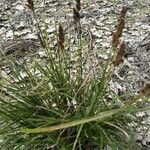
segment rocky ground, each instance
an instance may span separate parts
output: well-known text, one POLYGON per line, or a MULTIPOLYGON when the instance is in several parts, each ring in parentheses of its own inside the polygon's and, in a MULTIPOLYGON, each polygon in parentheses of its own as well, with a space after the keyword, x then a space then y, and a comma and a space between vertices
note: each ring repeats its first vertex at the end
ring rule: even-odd
MULTIPOLYGON (((130 0, 126 1, 120 0, 82 0, 81 18, 81 22, 83 30, 83 36, 88 42, 86 54, 93 59, 89 59, 91 65, 94 61, 94 63, 100 59, 105 60, 107 59, 110 52, 111 42, 111 36, 115 26, 117 20, 118 14, 120 10, 122 5, 126 5, 129 9, 128 10, 126 21, 126 25, 122 39, 127 43, 128 47, 126 53, 125 60, 118 70, 116 70, 114 79, 111 83, 111 87, 116 93, 131 92, 137 93, 137 92, 144 84, 150 82, 150 13, 150 0, 130 0)), ((31 11, 30 11, 26 5, 26 0, 0 0, 0 48, 8 54, 17 51, 24 48, 38 50, 35 52, 42 56, 44 55, 41 48, 39 51, 39 45, 36 34, 37 28, 36 22, 31 11)), ((35 0, 35 10, 36 14, 41 26, 41 29, 46 31, 51 38, 54 39, 56 30, 55 23, 56 25, 61 24, 64 28, 67 33, 68 26, 73 30, 72 9, 74 6, 73 0, 35 0)), ((148 150, 150 147, 150 131, 146 130, 146 134, 140 131, 145 127, 139 129, 138 140, 143 146, 143 149, 148 150)), ((147 114, 146 120, 143 120, 143 124, 150 125, 150 116, 148 112, 146 112, 147 114)), ((146 113, 137 114, 143 119, 146 113)), ((0 63, 3 64, 2 57, 0 63)))

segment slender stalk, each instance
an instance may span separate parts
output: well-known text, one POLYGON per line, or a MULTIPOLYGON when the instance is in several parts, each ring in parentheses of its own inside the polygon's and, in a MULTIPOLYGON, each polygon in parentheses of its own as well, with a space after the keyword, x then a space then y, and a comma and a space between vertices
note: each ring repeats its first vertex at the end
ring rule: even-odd
POLYGON ((71 122, 65 123, 63 123, 59 125, 48 127, 43 128, 29 129, 22 129, 21 132, 29 134, 30 133, 39 133, 50 132, 62 129, 71 127, 75 126, 80 125, 94 121, 98 121, 97 120, 101 121, 110 117, 113 115, 117 114, 117 113, 125 111, 126 109, 130 109, 128 108, 124 107, 126 108, 120 108, 108 111, 103 112, 96 116, 93 116, 89 118, 77 120, 71 122))

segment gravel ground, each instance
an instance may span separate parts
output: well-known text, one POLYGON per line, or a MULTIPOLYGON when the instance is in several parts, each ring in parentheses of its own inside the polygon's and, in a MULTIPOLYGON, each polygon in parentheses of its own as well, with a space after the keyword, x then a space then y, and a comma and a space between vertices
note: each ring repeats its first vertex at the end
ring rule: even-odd
MULTIPOLYGON (((111 82, 111 87, 116 93, 120 93, 129 92, 136 93, 143 86, 145 82, 148 83, 150 82, 150 29, 150 0, 130 0, 126 1, 120 0, 111 1, 105 0, 83 0, 81 14, 81 22, 83 29, 83 37, 90 41, 86 52, 85 53, 92 57, 90 64, 95 63, 101 59, 106 60, 110 51, 111 43, 111 36, 114 29, 119 11, 122 5, 126 5, 129 9, 127 15, 126 21, 126 25, 123 36, 122 40, 126 42, 128 46, 125 58, 125 62, 116 70, 114 78, 111 82)), ((0 48, 5 51, 10 52, 12 47, 14 47, 13 51, 21 49, 14 45, 14 37, 18 39, 23 39, 30 44, 31 48, 39 48, 39 44, 36 44, 37 39, 35 34, 36 32, 36 23, 33 18, 32 14, 28 9, 26 5, 26 0, 0 0, 0 48)), ((73 30, 72 9, 74 4, 73 4, 72 0, 47 0, 43 1, 35 0, 35 11, 39 20, 40 20, 41 28, 46 30, 51 38, 54 39, 55 27, 55 21, 57 24, 59 23, 64 27, 66 32, 69 25, 73 30)), ((138 135, 138 141, 143 145, 143 149, 148 150, 150 145, 150 131, 144 129, 144 131, 147 131, 145 135, 142 130, 146 127, 140 127, 138 135)), ((146 111, 147 115, 145 120, 145 113, 137 114, 143 118, 143 124, 146 124, 150 125, 150 113, 146 111)), ((38 51, 39 55, 43 55, 42 51, 38 51)))

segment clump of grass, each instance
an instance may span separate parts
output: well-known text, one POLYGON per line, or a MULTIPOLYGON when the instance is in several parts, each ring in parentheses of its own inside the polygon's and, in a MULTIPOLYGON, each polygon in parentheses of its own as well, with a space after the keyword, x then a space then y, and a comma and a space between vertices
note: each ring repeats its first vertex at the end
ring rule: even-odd
MULTIPOLYGON (((93 70, 89 70, 86 75, 83 75, 84 65, 82 61, 82 39, 80 35, 77 53, 79 57, 77 63, 77 72, 76 76, 72 76, 72 68, 70 62, 70 56, 69 58, 70 49, 65 51, 65 44, 64 32, 62 26, 59 26, 58 31, 58 40, 59 55, 54 55, 51 48, 47 43, 44 47, 47 57, 45 60, 41 59, 40 61, 35 58, 31 64, 25 63, 18 69, 16 65, 12 62, 8 64, 13 72, 10 75, 5 77, 1 73, 0 86, 0 132, 2 140, 0 147, 3 150, 9 149, 24 150, 35 149, 42 150, 46 149, 59 150, 67 150, 74 149, 72 150, 97 149, 103 150, 108 146, 115 150, 120 149, 133 149, 134 141, 129 124, 132 121, 136 119, 132 113, 145 110, 150 108, 139 108, 136 103, 138 99, 143 97, 141 95, 128 102, 123 100, 117 95, 108 90, 107 87, 111 76, 109 71, 110 63, 102 64, 98 63, 95 68, 99 70, 100 74, 95 74, 93 70), (121 105, 117 104, 118 100, 120 101, 121 105)), ((122 62, 124 51, 124 43, 122 43, 111 64, 115 68, 122 62)), ((77 6, 73 10, 75 20, 79 21, 79 0, 77 6)), ((30 0, 30 9, 34 9, 33 4, 30 0)), ((120 34, 116 37, 120 39, 120 34)))

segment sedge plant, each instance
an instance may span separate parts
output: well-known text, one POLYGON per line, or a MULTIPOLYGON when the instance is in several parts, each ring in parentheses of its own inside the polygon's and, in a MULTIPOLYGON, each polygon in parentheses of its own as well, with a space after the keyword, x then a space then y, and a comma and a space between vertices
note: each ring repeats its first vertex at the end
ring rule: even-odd
MULTIPOLYGON (((140 108, 137 100, 141 99, 145 101, 149 100, 145 97, 144 88, 138 96, 132 96, 133 99, 127 100, 126 101, 116 94, 109 90, 108 86, 115 68, 122 64, 125 47, 124 42, 119 43, 119 40, 122 35, 126 10, 125 6, 122 9, 116 30, 113 35, 112 42, 112 46, 116 53, 105 63, 98 62, 93 69, 85 71, 85 66, 83 52, 82 26, 80 22, 80 15, 81 3, 77 0, 76 2, 76 6, 73 10, 73 16, 77 41, 76 49, 75 53, 77 57, 75 69, 72 66, 71 61, 72 45, 69 38, 66 37, 63 27, 59 24, 56 35, 57 45, 55 48, 55 55, 46 31, 42 36, 42 31, 38 36, 39 41, 44 50, 46 57, 42 59, 34 58, 30 64, 27 60, 19 66, 16 66, 14 61, 10 61, 6 55, 2 52, 2 56, 7 61, 7 65, 12 72, 8 75, 4 76, 1 71, 0 84, 0 149, 3 150, 59 150, 90 150, 94 149, 99 150, 104 150, 109 146, 113 150, 117 150, 138 149, 135 143, 133 130, 129 124, 137 119, 133 114, 139 111, 143 111, 149 109, 149 107, 140 108), (118 105, 118 98, 122 105, 118 105)), ((29 7, 34 13, 34 5, 33 1, 29 1, 29 7)))

